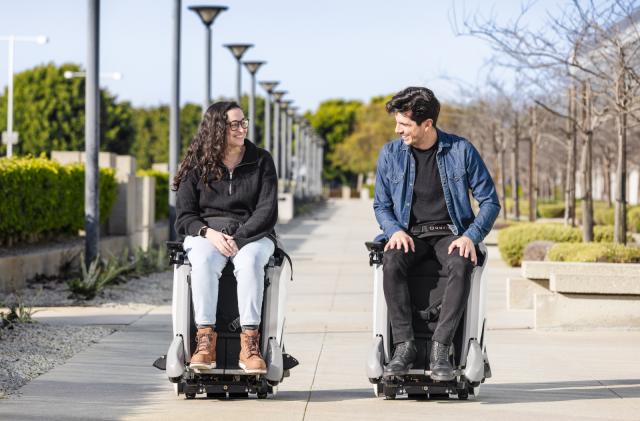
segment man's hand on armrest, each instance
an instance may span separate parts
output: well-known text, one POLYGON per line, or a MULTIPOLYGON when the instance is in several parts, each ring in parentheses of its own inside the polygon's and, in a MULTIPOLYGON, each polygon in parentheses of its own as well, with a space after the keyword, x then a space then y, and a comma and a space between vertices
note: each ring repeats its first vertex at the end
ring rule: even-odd
POLYGON ((399 230, 394 233, 389 240, 385 246, 384 250, 393 249, 397 248, 398 250, 404 249, 405 253, 409 253, 409 250, 415 252, 415 246, 412 237, 402 230, 399 230))
POLYGON ((473 263, 477 265, 477 257, 474 243, 470 238, 463 235, 451 243, 448 249, 448 255, 452 254, 456 248, 459 248, 459 252, 460 256, 464 256, 466 258, 470 258, 473 263))

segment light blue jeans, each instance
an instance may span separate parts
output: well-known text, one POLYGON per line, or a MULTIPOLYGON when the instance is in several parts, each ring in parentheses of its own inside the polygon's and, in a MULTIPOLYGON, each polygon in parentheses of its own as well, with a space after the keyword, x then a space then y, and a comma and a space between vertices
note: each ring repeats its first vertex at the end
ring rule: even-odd
POLYGON ((219 286, 219 281, 221 274, 229 259, 234 263, 234 272, 237 282, 237 291, 240 322, 241 326, 252 325, 259 325, 261 320, 261 311, 264 288, 264 268, 275 249, 273 241, 266 237, 248 244, 241 248, 234 257, 226 257, 208 240, 199 236, 187 236, 183 245, 192 267, 191 274, 191 284, 195 323, 199 325, 215 325, 219 286))

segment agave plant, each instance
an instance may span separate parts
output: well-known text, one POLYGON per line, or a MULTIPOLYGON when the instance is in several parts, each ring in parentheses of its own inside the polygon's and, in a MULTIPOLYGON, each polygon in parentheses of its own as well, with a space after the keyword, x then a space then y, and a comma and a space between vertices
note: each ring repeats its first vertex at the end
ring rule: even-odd
POLYGON ((81 277, 71 279, 66 282, 68 287, 71 292, 71 298, 88 300, 92 299, 106 287, 120 279, 126 273, 132 270, 134 263, 128 263, 122 264, 118 258, 103 259, 99 256, 91 262, 88 268, 84 262, 84 256, 81 256, 81 277))

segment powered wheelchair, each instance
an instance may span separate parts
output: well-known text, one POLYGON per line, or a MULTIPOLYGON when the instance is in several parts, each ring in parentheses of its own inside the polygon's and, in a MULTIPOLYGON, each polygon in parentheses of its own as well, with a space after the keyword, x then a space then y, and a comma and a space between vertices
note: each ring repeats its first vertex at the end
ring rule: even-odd
POLYGON ((457 328, 451 348, 450 360, 455 371, 455 378, 450 381, 435 381, 430 377, 429 362, 429 352, 440 312, 442 299, 447 278, 447 274, 434 258, 425 260, 415 265, 409 275, 409 288, 413 310, 413 325, 417 355, 412 369, 404 376, 383 376, 383 366, 390 361, 394 351, 392 330, 388 319, 387 308, 383 290, 383 265, 384 241, 365 242, 369 255, 369 264, 373 267, 374 283, 373 306, 373 341, 366 362, 366 371, 376 397, 383 396, 387 399, 395 399, 397 395, 406 394, 410 398, 448 399, 450 395, 457 395, 458 399, 465 400, 471 395, 478 396, 481 384, 492 375, 487 354, 485 330, 486 326, 486 281, 482 275, 487 261, 487 248, 481 243, 476 249, 478 256, 478 262, 471 275, 470 290, 465 311, 457 328))
POLYGON ((240 325, 237 298, 237 284, 233 271, 233 265, 230 261, 224 269, 220 278, 216 322, 218 337, 216 348, 216 368, 204 370, 190 368, 189 362, 197 343, 191 292, 191 267, 181 242, 167 242, 170 262, 174 269, 173 281, 172 312, 173 338, 166 355, 157 359, 154 364, 157 368, 164 369, 178 396, 184 394, 188 400, 200 393, 210 398, 243 398, 255 394, 258 399, 265 399, 269 394, 276 395, 277 385, 289 376, 290 370, 298 364, 297 360, 285 352, 284 333, 288 281, 292 280, 292 262, 278 240, 274 252, 265 268, 263 304, 260 329, 261 335, 260 349, 267 366, 267 374, 247 374, 237 365, 240 348, 240 325))

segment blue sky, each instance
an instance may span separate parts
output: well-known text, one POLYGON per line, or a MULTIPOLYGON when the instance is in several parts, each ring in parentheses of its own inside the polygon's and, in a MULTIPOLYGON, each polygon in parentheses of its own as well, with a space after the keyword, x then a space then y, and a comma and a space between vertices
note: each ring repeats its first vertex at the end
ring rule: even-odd
MULTIPOLYGON (((410 85, 424 85, 432 88, 441 99, 459 100, 459 90, 453 80, 472 85, 481 84, 488 69, 485 64, 491 53, 490 47, 478 39, 455 36, 449 20, 453 9, 497 14, 502 20, 516 17, 521 4, 518 0, 458 0, 454 1, 410 0, 394 2, 383 0, 243 0, 220 0, 213 3, 183 0, 181 102, 200 102, 204 94, 204 27, 196 15, 187 9, 189 5, 212 4, 229 6, 229 10, 219 16, 213 26, 213 96, 233 96, 235 91, 235 60, 221 44, 239 42, 254 43, 255 47, 247 52, 245 59, 268 61, 258 73, 258 80, 281 80, 281 86, 303 110, 315 109, 321 101, 330 98, 368 99, 375 95, 391 93, 410 85)), ((100 83, 114 93, 138 106, 168 103, 170 92, 171 22, 172 0, 103 0, 101 6, 101 72, 118 71, 124 75, 121 81, 104 80, 100 83)), ((0 0, 0 35, 47 35, 50 40, 46 46, 20 42, 16 47, 15 70, 20 71, 41 63, 73 62, 84 66, 86 58, 86 0, 0 0)), ((546 10, 557 11, 556 1, 542 0, 535 4, 532 24, 542 23, 546 10)), ((0 90, 7 85, 7 42, 0 42, 0 90)), ((249 76, 243 69, 243 92, 249 87, 249 76)))

